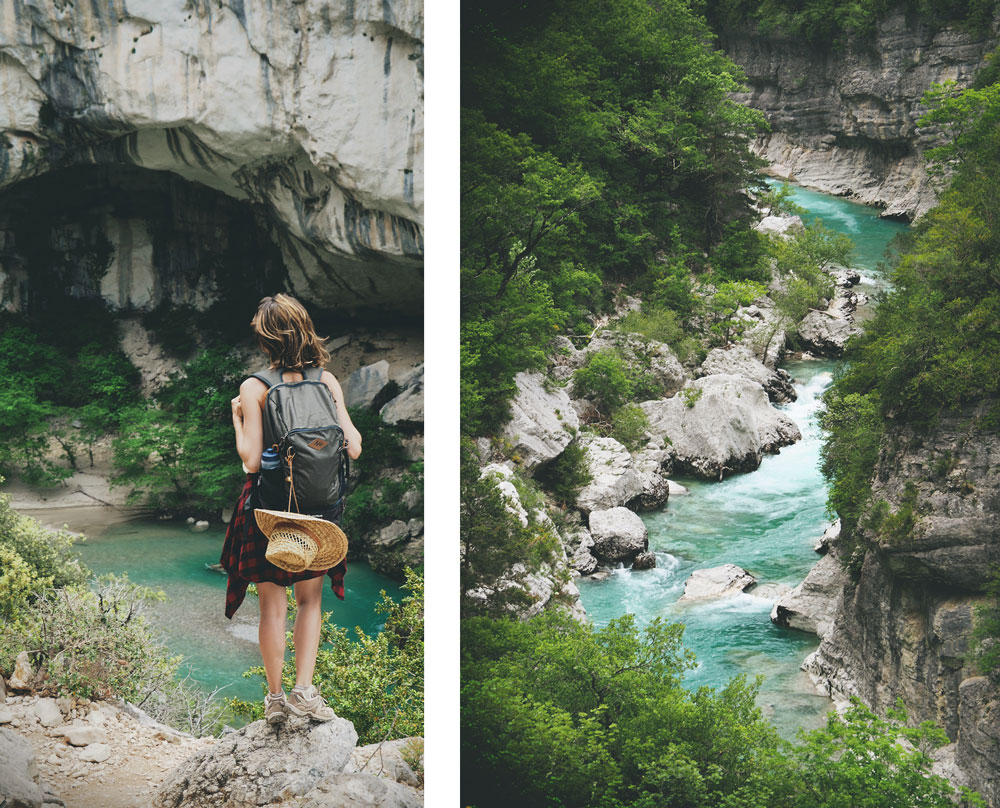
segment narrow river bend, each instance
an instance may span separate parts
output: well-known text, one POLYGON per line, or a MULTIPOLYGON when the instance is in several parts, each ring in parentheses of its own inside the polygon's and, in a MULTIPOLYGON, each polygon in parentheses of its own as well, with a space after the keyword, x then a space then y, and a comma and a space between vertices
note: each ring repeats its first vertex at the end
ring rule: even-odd
MULTIPOLYGON (((764 675, 758 703, 786 738, 794 735, 796 729, 819 726, 832 703, 817 693, 799 664, 819 643, 815 635, 776 626, 770 622, 771 600, 749 594, 689 605, 676 603, 692 571, 732 562, 748 570, 762 584, 798 585, 819 558, 812 548, 830 522, 825 510, 827 487, 819 471, 822 434, 815 421, 821 398, 838 363, 832 360, 786 362, 785 366, 795 382, 798 400, 782 407, 802 430, 802 440, 765 459, 757 471, 714 482, 676 478, 691 490, 689 495, 671 498, 665 510, 644 515, 651 549, 657 554, 657 569, 646 571, 617 570, 606 581, 581 580, 581 600, 593 624, 601 626, 626 613, 635 614, 641 625, 658 616, 685 623, 684 644, 696 653, 699 665, 684 680, 689 687, 722 686, 735 674, 764 675)), ((890 240, 907 225, 879 219, 876 209, 796 187, 791 200, 807 210, 806 220, 818 218, 827 228, 850 235, 855 242, 854 264, 864 277, 859 290, 873 295, 883 285, 877 266, 890 240)))

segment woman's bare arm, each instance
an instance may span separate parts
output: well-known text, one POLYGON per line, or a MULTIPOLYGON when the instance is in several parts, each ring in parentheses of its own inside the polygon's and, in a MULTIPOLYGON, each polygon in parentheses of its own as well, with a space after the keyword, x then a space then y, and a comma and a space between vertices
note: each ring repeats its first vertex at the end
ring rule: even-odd
POLYGON ((248 471, 252 473, 259 472, 263 445, 262 404, 262 392, 266 393, 266 386, 257 379, 251 378, 244 381, 240 388, 240 395, 232 400, 234 430, 236 434, 237 451, 248 471))
POLYGON ((337 409, 339 423, 344 432, 348 445, 347 451, 350 459, 356 459, 360 456, 362 449, 362 437, 351 421, 344 399, 342 388, 335 376, 324 370, 322 378, 332 392, 337 409))

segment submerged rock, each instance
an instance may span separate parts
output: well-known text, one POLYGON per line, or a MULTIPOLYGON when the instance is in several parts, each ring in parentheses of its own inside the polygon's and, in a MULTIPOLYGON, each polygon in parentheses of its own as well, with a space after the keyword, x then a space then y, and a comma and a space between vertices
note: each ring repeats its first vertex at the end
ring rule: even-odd
POLYGON ((756 582, 752 576, 739 566, 732 564, 726 564, 718 567, 696 570, 691 575, 686 582, 684 592, 678 601, 691 601, 733 596, 741 593, 756 582))
POLYGON ((651 430, 669 441, 675 469, 711 479, 719 479, 734 472, 756 470, 765 452, 773 452, 800 439, 799 429, 788 416, 772 407, 762 385, 741 376, 720 374, 704 377, 689 383, 681 393, 669 399, 645 402, 641 406, 649 419, 651 430))

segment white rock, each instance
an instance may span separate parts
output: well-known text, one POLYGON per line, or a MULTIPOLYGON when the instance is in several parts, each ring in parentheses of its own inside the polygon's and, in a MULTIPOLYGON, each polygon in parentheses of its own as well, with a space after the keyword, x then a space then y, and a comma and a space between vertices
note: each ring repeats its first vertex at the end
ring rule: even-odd
POLYGON ((91 725, 79 724, 66 727, 63 734, 67 742, 73 746, 85 746, 97 743, 102 743, 107 741, 107 733, 103 727, 96 725, 91 725))
POLYGON ((762 386, 741 376, 720 374, 704 377, 689 383, 679 394, 665 400, 645 402, 641 404, 650 422, 651 430, 669 440, 674 458, 674 467, 703 477, 720 479, 731 472, 756 470, 765 452, 775 452, 780 447, 797 441, 802 436, 798 428, 786 414, 772 407, 762 386))
POLYGON ((516 517, 523 527, 527 527, 529 521, 527 511, 521 503, 520 496, 512 482, 513 474, 512 470, 500 464, 490 464, 481 471, 481 478, 489 477, 493 479, 502 496, 507 510, 516 517))
POLYGON ((83 761, 100 763, 109 759, 111 755, 111 747, 105 743, 94 743, 85 747, 81 752, 79 756, 83 761))
POLYGON ((530 471, 558 456, 568 445, 579 426, 579 419, 567 393, 562 387, 546 385, 546 377, 539 373, 521 373, 515 377, 518 392, 511 404, 512 419, 504 426, 502 436, 509 442, 524 468, 530 471))
POLYGON ((8 707, 0 707, 0 725, 9 723, 14 720, 14 714, 12 710, 8 707))
POLYGON ((679 601, 690 601, 733 596, 739 594, 755 583, 755 579, 741 567, 733 564, 726 564, 718 567, 697 570, 693 572, 685 584, 685 590, 679 601))
POLYGON ((61 711, 55 700, 51 698, 41 698, 35 704, 33 710, 39 721, 45 727, 53 727, 63 722, 63 716, 61 711))
POLYGON ((690 494, 690 490, 686 487, 668 478, 669 495, 670 497, 687 495, 690 494))
POLYGON ((643 478, 636 468, 631 455, 625 447, 613 438, 583 435, 578 442, 585 450, 587 467, 592 477, 591 481, 578 492, 576 504, 583 512, 588 513, 595 510, 605 510, 626 504, 643 492, 643 478))
POLYGON ((379 413, 382 420, 390 425, 409 426, 422 426, 424 418, 424 408, 423 363, 398 381, 403 390, 400 394, 388 402, 380 409, 379 413))
POLYGON ((813 547, 814 551, 820 554, 825 554, 829 551, 832 544, 839 538, 841 531, 841 521, 839 518, 825 530, 823 534, 813 547))
POLYGON ((648 531, 641 518, 635 513, 624 507, 616 507, 611 509, 592 511, 589 516, 589 527, 594 543, 592 554, 601 561, 619 562, 631 561, 638 554, 648 549, 648 531))
POLYGON ((209 529, 209 522, 204 520, 199 520, 193 525, 192 530, 195 532, 203 532, 209 529))
POLYGON ((375 363, 361 367, 351 373, 344 384, 343 389, 345 402, 348 407, 370 407, 389 383, 389 361, 381 360, 375 363))
POLYGON ((796 215, 773 215, 762 218, 753 228, 761 233, 778 235, 789 239, 793 234, 804 232, 804 225, 800 217, 796 215))
POLYGON ((742 376, 763 386, 771 401, 781 403, 795 400, 797 396, 789 374, 781 369, 772 369, 764 365, 746 345, 735 345, 728 348, 716 348, 711 350, 699 369, 699 375, 704 376, 722 374, 728 374, 742 376))

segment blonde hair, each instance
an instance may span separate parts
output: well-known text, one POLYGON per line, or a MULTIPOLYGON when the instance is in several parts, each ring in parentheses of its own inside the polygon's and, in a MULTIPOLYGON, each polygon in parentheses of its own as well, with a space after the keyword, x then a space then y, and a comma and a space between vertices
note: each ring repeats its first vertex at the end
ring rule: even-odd
POLYGON ((306 367, 322 367, 330 360, 330 354, 324 347, 327 338, 317 336, 312 320, 304 306, 293 297, 280 293, 262 299, 251 322, 251 326, 261 349, 269 356, 271 366, 300 370, 306 367))

